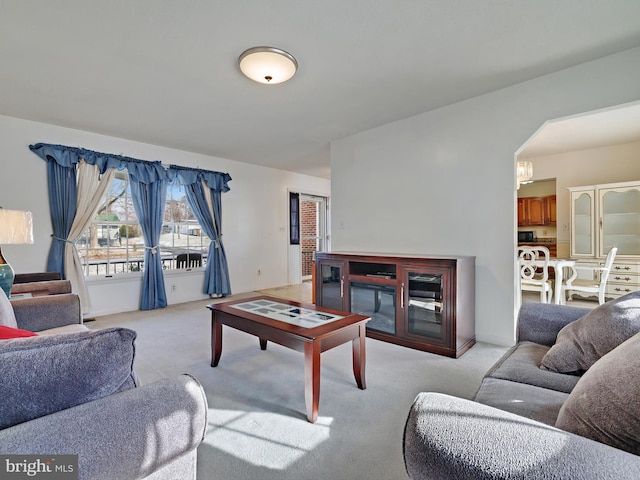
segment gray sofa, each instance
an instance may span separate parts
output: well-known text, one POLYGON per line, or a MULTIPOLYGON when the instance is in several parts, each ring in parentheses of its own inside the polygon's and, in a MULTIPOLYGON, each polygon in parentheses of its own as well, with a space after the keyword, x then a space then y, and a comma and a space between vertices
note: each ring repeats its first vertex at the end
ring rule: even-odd
POLYGON ((517 342, 486 375, 473 401, 431 392, 420 393, 411 407, 405 427, 403 449, 407 473, 411 479, 640 479, 640 411, 638 374, 640 367, 640 295, 635 295, 592 310, 573 307, 532 303, 521 306, 517 325, 517 342), (568 371, 560 373, 550 370, 559 366, 568 371))
POLYGON ((0 454, 21 454, 50 455, 77 454, 79 463, 78 473, 81 480, 196 479, 196 449, 203 440, 207 423, 207 402, 203 389, 197 380, 186 374, 140 386, 133 370, 136 332, 122 328, 114 328, 92 331, 81 327, 80 305, 76 294, 64 294, 15 300, 9 304, 4 293, 0 291, 0 325, 8 326, 14 319, 18 328, 41 333, 36 337, 0 340, 0 399, 0 454), (69 327, 76 333, 56 333, 69 327))

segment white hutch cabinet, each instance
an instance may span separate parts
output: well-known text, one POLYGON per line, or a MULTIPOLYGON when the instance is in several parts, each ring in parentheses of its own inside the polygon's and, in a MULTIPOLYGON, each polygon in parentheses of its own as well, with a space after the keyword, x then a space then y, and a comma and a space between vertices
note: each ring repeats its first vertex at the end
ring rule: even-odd
POLYGON ((571 196, 571 235, 570 239, 571 257, 577 259, 580 265, 602 265, 607 254, 612 247, 619 247, 607 286, 607 298, 614 298, 633 291, 640 290, 640 181, 632 182, 606 184, 568 188, 571 196))

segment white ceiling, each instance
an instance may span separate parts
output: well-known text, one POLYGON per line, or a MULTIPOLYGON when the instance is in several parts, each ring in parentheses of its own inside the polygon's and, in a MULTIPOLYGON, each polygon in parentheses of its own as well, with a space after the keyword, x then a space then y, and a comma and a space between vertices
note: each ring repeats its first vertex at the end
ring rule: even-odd
POLYGON ((611 108, 576 116, 548 121, 528 142, 518 156, 520 158, 526 158, 618 144, 640 141, 640 101, 632 104, 611 108))
POLYGON ((195 152, 324 177, 329 177, 329 141, 639 45, 640 45, 640 0, 307 0, 55 0, 2 0, 0 15, 0 114, 33 120, 195 152), (243 50, 258 45, 276 46, 292 53, 300 63, 297 75, 287 83, 271 86, 255 83, 240 75, 236 59, 243 50))

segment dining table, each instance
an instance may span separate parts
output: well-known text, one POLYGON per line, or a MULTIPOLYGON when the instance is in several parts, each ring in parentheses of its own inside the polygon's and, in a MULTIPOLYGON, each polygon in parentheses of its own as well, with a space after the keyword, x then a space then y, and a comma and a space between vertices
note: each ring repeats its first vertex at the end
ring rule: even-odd
MULTIPOLYGON (((558 258, 553 257, 548 259, 548 267, 554 269, 555 277, 553 299, 555 304, 561 304, 562 286, 565 267, 575 267, 576 263, 575 260, 558 258)), ((544 267, 544 260, 536 260, 531 263, 537 266, 544 267)))

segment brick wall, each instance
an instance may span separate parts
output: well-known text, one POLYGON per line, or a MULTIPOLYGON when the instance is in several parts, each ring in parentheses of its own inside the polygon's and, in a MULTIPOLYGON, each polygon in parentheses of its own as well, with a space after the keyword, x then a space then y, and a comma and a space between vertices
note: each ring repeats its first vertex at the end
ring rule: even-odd
POLYGON ((311 275, 313 253, 317 248, 315 239, 311 240, 305 240, 304 238, 308 236, 317 236, 317 202, 300 201, 300 219, 301 241, 302 265, 302 276, 307 276, 311 275))

